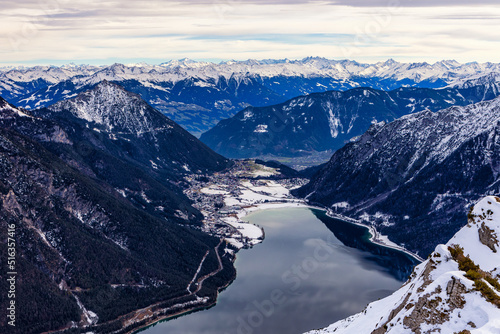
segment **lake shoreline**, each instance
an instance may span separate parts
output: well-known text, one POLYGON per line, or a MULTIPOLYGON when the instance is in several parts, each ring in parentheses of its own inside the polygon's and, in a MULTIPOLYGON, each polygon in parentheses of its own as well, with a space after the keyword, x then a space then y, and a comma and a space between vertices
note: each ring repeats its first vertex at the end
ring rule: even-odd
POLYGON ((307 208, 320 210, 325 212, 328 217, 341 220, 345 222, 367 228, 371 236, 369 241, 376 245, 392 249, 402 252, 410 256, 420 262, 423 262, 425 259, 401 246, 394 243, 389 243, 377 238, 382 235, 372 226, 361 222, 358 220, 332 212, 327 208, 308 204, 302 200, 298 199, 294 201, 285 201, 281 203, 270 203, 256 204, 251 207, 243 209, 242 212, 238 213, 238 218, 242 219, 251 214, 259 211, 286 208, 307 208))
POLYGON ((368 229, 371 236, 370 241, 374 244, 384 247, 396 250, 404 253, 412 257, 420 262, 426 261, 422 257, 394 243, 389 244, 378 238, 381 235, 373 226, 365 224, 359 221, 352 218, 335 213, 333 213, 326 209, 320 209, 326 211, 327 215, 332 218, 341 220, 355 225, 364 227, 368 229))
POLYGON ((220 293, 222 292, 233 283, 237 276, 236 276, 224 286, 220 287, 214 300, 210 304, 186 309, 180 311, 174 314, 168 315, 162 316, 164 317, 159 317, 147 323, 123 333, 124 334, 136 334, 144 331, 160 323, 169 321, 174 320, 180 317, 189 315, 193 313, 200 312, 208 310, 217 305, 217 301, 220 293))
MULTIPOLYGON (((371 254, 365 249, 347 245, 332 234, 332 239, 328 238, 329 232, 334 233, 319 217, 327 217, 324 209, 297 202, 265 204, 246 207, 245 213, 240 212, 240 216, 258 226, 262 226, 266 232, 266 241, 253 249, 236 254, 237 279, 231 285, 226 294, 220 294, 216 308, 180 319, 168 321, 147 334, 172 333, 201 333, 211 318, 224 319, 223 325, 211 324, 205 333, 224 333, 224 328, 232 328, 231 333, 240 326, 259 327, 260 323, 270 321, 269 326, 262 327, 262 333, 271 333, 272 329, 272 322, 276 322, 276 328, 291 329, 293 325, 282 325, 281 319, 292 310, 274 315, 274 320, 266 320, 272 314, 263 312, 259 305, 270 305, 274 291, 278 291, 287 298, 288 307, 292 308, 298 300, 311 298, 311 306, 320 308, 314 317, 301 320, 300 315, 295 318, 301 325, 291 332, 300 333, 323 324, 326 318, 328 324, 340 314, 343 318, 358 311, 369 302, 385 296, 401 286, 406 278, 395 276, 390 268, 372 258, 378 254, 387 259, 394 256, 394 264, 401 260, 408 265, 414 259, 401 252, 377 245, 370 246, 379 250, 371 254), (330 313, 324 302, 329 299, 329 305, 339 305, 338 301, 350 293, 351 288, 344 288, 345 284, 355 287, 355 295, 363 291, 358 301, 351 304, 361 308, 349 313, 351 305, 335 308, 335 313, 330 313), (335 265, 322 265, 329 262, 345 265, 348 272, 354 275, 353 279, 336 278, 340 272, 335 265), (261 316, 259 325, 251 325, 253 320, 257 319, 256 312, 261 316), (345 261, 355 255, 356 260, 345 261), (389 288, 383 284, 391 284, 389 288), (311 258, 315 264, 311 265, 311 258), (358 272, 364 275, 353 274, 358 272)), ((352 237, 364 244, 373 244, 368 240, 367 227, 359 228, 348 222, 337 221, 338 226, 352 237)), ((286 330, 277 330, 272 333, 286 333, 286 330)), ((276 311, 279 304, 275 303, 276 311)))
MULTIPOLYGON (((236 225, 250 225, 258 227, 262 232, 262 236, 252 235, 245 235, 245 227, 239 231, 242 233, 242 237, 246 237, 249 242, 241 245, 233 255, 233 265, 240 249, 245 248, 250 248, 262 242, 265 237, 265 233, 264 228, 246 221, 245 218, 251 214, 268 210, 288 208, 305 208, 319 210, 323 211, 328 217, 341 220, 347 223, 364 227, 369 231, 370 235, 369 241, 375 245, 395 250, 406 254, 419 261, 424 261, 419 256, 395 244, 388 243, 377 238, 381 234, 372 226, 362 223, 354 219, 336 214, 327 208, 308 204, 305 200, 293 197, 289 193, 289 188, 287 194, 282 195, 282 197, 275 197, 271 195, 265 195, 267 200, 257 197, 265 192, 267 187, 260 185, 257 189, 240 183, 240 187, 248 190, 252 193, 245 196, 240 196, 247 202, 235 210, 233 219, 237 220, 236 225)), ((194 312, 206 310, 215 306, 218 300, 219 294, 234 282, 237 277, 237 273, 235 277, 224 286, 219 288, 214 300, 207 305, 200 305, 182 310, 174 314, 154 319, 139 327, 126 332, 126 334, 135 334, 140 332, 161 322, 166 322, 174 319, 194 312)), ((218 195, 222 195, 225 202, 235 199, 230 193, 211 191, 218 195)), ((222 237, 221 240, 225 240, 230 244, 234 236, 229 237, 222 237)), ((229 225, 225 218, 221 220, 229 225)), ((221 210, 214 210, 213 214, 221 210)), ((271 193, 272 187, 268 187, 271 193)), ((208 191, 206 195, 211 195, 208 191)))

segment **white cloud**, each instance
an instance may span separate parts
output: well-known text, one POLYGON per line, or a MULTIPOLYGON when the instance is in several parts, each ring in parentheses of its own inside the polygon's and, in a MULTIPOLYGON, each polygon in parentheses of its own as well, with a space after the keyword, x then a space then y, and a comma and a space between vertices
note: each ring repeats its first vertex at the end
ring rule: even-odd
POLYGON ((0 63, 33 62, 44 60, 81 62, 91 59, 103 61, 147 58, 160 61, 185 57, 197 59, 300 58, 307 56, 322 56, 330 58, 350 58, 365 61, 376 61, 388 58, 411 61, 447 59, 454 58, 460 61, 489 61, 500 62, 499 43, 496 34, 499 28, 500 6, 485 0, 473 5, 463 2, 441 0, 432 3, 426 0, 354 1, 252 1, 230 0, 213 1, 205 0, 176 2, 168 1, 92 1, 46 0, 13 1, 7 0, 0 16, 0 37, 3 47, 0 51, 0 63))

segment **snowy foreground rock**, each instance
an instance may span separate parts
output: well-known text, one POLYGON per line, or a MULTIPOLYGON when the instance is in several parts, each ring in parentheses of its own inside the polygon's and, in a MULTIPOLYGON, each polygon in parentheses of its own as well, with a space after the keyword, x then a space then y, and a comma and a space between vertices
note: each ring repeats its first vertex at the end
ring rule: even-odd
POLYGON ((360 313, 335 323, 324 329, 311 331, 307 334, 344 333, 376 334, 389 333, 422 333, 448 333, 453 334, 500 333, 500 252, 499 236, 500 228, 500 198, 489 196, 478 202, 468 216, 469 220, 467 226, 463 227, 446 245, 438 245, 428 259, 415 268, 409 280, 398 290, 390 296, 370 304, 360 313))

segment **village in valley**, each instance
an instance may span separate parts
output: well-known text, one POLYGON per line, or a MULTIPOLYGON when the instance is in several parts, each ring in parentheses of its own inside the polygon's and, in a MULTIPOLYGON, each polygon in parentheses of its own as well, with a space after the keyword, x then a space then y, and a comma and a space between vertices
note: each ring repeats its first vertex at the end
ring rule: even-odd
POLYGON ((243 217, 258 209, 285 207, 296 206, 294 207, 306 206, 305 202, 292 196, 289 191, 306 184, 308 180, 304 178, 288 177, 282 174, 279 169, 266 166, 258 163, 254 160, 236 161, 231 168, 225 171, 211 175, 201 175, 189 176, 185 179, 192 185, 184 193, 194 202, 193 206, 202 212, 205 217, 202 230, 212 235, 223 238, 230 244, 238 249, 251 247, 264 239, 264 232, 262 228, 241 220, 243 217))

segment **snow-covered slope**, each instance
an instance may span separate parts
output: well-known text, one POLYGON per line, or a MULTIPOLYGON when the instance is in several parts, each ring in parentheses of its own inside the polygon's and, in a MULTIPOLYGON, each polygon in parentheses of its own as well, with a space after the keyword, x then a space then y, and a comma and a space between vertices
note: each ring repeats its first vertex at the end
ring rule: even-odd
MULTIPOLYGON (((42 89, 46 89, 51 86, 79 77, 90 76, 103 68, 98 66, 68 64, 59 67, 55 66, 14 67, 4 68, 0 71, 0 95, 19 106, 26 107, 34 107, 29 102, 35 99, 28 100, 20 104, 22 98, 42 89)), ((41 105, 48 106, 47 102, 58 102, 56 101, 35 101, 41 105)))
POLYGON ((9 118, 16 117, 14 116, 30 117, 27 113, 21 110, 10 104, 2 98, 0 96, 0 119, 9 118))
POLYGON ((464 78, 458 80, 449 85, 450 88, 467 89, 473 89, 479 86, 484 87, 484 92, 498 95, 498 92, 500 92, 500 72, 492 72, 485 75, 483 74, 479 74, 464 78))
POLYGON ((130 160, 152 169, 167 172, 177 177, 181 174, 202 171, 221 170, 227 165, 228 161, 211 150, 189 133, 173 121, 145 102, 139 95, 129 92, 117 84, 106 81, 102 81, 92 89, 82 92, 72 99, 62 101, 46 108, 31 111, 34 115, 65 125, 67 132, 73 133, 77 141, 85 142, 90 141, 101 148, 106 148, 108 153, 121 158, 127 156, 130 160))
POLYGON ((141 135, 145 133, 171 129, 173 128, 173 122, 152 108, 138 95, 128 92, 119 85, 106 81, 101 81, 94 89, 83 92, 74 98, 56 103, 48 108, 53 113, 68 111, 78 118, 101 125, 109 132, 122 133, 141 135))
POLYGON ((391 296, 369 304, 363 312, 337 322, 325 329, 312 331, 308 334, 351 334, 355 333, 372 334, 392 333, 397 334, 422 334, 433 333, 452 334, 456 333, 481 334, 500 333, 500 292, 499 288, 500 266, 500 245, 498 239, 500 232, 500 197, 488 196, 477 203, 469 215, 469 222, 445 245, 438 245, 427 261, 416 267, 409 280, 391 296))

